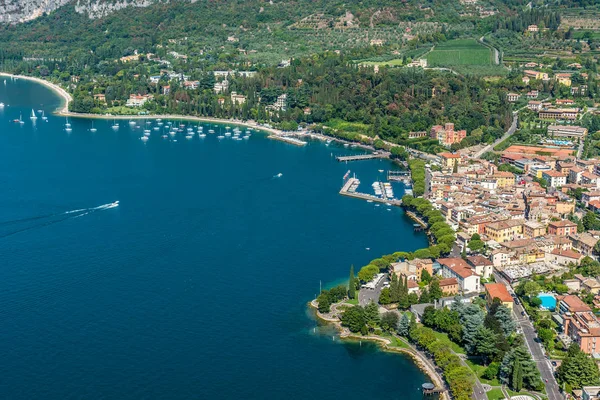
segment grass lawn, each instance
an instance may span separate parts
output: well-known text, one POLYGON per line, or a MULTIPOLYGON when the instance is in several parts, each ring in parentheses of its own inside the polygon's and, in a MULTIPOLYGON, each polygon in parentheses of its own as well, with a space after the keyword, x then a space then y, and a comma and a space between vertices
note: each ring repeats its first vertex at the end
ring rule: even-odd
POLYGON ((500 386, 500 383, 497 378, 492 379, 494 380, 489 380, 481 377, 487 367, 479 364, 473 361, 474 360, 467 359, 465 361, 469 367, 473 370, 477 377, 479 377, 480 381, 485 384, 488 384, 492 386, 500 386))
POLYGON ((433 66, 471 65, 477 65, 486 66, 493 65, 493 58, 492 51, 488 48, 482 45, 473 39, 462 39, 460 40, 453 40, 439 44, 427 55, 428 65, 433 66))
POLYGON ((373 66, 375 65, 380 66, 403 66, 402 59, 391 59, 393 60, 377 62, 378 61, 369 61, 361 62, 360 65, 373 66))
POLYGON ((345 304, 346 303, 354 305, 358 305, 358 299, 356 298, 354 299, 350 299, 346 300, 345 304))
POLYGON ((434 333, 437 339, 441 342, 445 344, 448 344, 453 351, 459 354, 466 354, 466 351, 459 345, 455 343, 449 339, 447 334, 446 333, 434 331, 434 333))
POLYGON ((497 400, 504 399, 505 397, 500 388, 494 388, 486 393, 489 400, 497 400))
POLYGON ((392 343, 388 346, 394 347, 401 348, 411 348, 407 344, 398 338, 394 336, 387 333, 381 335, 381 336, 390 340, 391 342, 392 343))

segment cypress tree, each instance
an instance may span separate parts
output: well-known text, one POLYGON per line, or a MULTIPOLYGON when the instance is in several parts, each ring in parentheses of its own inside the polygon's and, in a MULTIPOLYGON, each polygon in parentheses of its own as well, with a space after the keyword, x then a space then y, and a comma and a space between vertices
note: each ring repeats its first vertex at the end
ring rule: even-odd
POLYGON ((513 366, 512 383, 513 389, 518 392, 522 389, 523 383, 523 375, 521 366, 520 361, 516 359, 513 366))
POLYGON ((348 290, 348 297, 353 300, 356 296, 356 289, 355 280, 354 269, 353 265, 351 265, 349 277, 348 290))

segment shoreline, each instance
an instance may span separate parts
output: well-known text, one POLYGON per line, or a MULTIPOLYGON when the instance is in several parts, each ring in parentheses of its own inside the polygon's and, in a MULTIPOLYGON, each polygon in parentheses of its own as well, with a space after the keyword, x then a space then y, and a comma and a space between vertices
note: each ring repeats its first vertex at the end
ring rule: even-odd
POLYGON ((341 340, 349 340, 354 341, 359 340, 365 340, 375 342, 382 351, 399 354, 408 355, 416 366, 439 388, 443 388, 444 392, 440 394, 440 400, 446 400, 450 399, 443 377, 435 370, 435 364, 419 352, 411 347, 407 348, 398 348, 389 346, 391 343, 389 339, 374 335, 363 336, 349 332, 346 328, 342 327, 341 322, 338 318, 333 319, 326 317, 319 312, 315 299, 308 303, 309 307, 314 310, 316 318, 328 324, 333 324, 337 331, 341 340))
POLYGON ((70 102, 73 101, 72 96, 68 92, 58 85, 46 80, 40 78, 23 75, 16 75, 8 73, 0 72, 0 76, 26 80, 32 81, 42 85, 50 89, 62 99, 62 103, 57 110, 54 111, 54 113, 59 114, 64 113, 68 113, 68 107, 70 102))
MULTIPOLYGON (((0 72, 1 76, 32 81, 46 87, 51 90, 62 99, 62 104, 52 113, 58 116, 77 118, 115 120, 144 119, 165 119, 186 121, 216 123, 219 124, 231 124, 258 129, 276 136, 278 141, 281 137, 292 136, 306 137, 323 141, 329 140, 344 144, 350 144, 367 151, 373 151, 377 150, 373 146, 358 142, 353 142, 333 136, 328 136, 321 133, 304 131, 293 131, 287 132, 271 127, 264 126, 253 120, 224 119, 209 117, 201 117, 188 115, 168 114, 128 115, 116 115, 83 113, 73 112, 69 111, 69 105, 73 100, 72 96, 64 89, 57 84, 41 78, 23 75, 18 75, 2 72, 0 72)), ((389 156, 387 159, 392 160, 389 156)))

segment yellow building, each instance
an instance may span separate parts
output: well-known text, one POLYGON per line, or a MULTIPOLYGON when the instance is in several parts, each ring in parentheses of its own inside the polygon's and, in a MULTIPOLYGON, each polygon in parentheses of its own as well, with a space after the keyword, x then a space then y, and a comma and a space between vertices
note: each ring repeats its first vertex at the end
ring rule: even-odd
POLYGON ((540 223, 536 221, 527 221, 527 222, 523 224, 523 233, 526 238, 533 238, 545 235, 546 233, 546 229, 545 225, 540 223))
POLYGON ((511 310, 513 309, 514 300, 508 291, 506 286, 502 283, 486 283, 485 286, 486 300, 489 307, 493 303, 494 299, 498 299, 502 304, 511 310))
POLYGON ((555 80, 560 84, 570 87, 572 83, 571 80, 571 74, 565 73, 560 73, 555 75, 555 80))
POLYGON ((490 223, 485 226, 485 234, 491 239, 492 239, 498 243, 502 243, 507 241, 511 241, 522 238, 523 234, 523 227, 524 221, 519 219, 520 220, 514 220, 511 219, 507 220, 495 222, 490 223))
POLYGON ((497 188, 502 188, 510 186, 514 186, 515 182, 515 176, 513 173, 506 171, 497 171, 493 176, 497 183, 497 188))
POLYGON ((455 165, 460 164, 461 158, 460 154, 457 154, 446 152, 442 153, 437 154, 441 159, 442 168, 443 167, 453 169, 455 165))

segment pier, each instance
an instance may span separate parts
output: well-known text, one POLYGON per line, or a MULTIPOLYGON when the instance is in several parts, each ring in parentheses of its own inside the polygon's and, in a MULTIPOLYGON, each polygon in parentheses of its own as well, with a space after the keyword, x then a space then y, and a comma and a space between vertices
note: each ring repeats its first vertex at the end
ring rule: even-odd
POLYGON ((395 171, 389 170, 387 176, 388 181, 406 182, 410 182, 410 171, 395 171))
POLYGON ((357 192, 356 190, 360 182, 357 178, 349 178, 344 184, 342 188, 339 193, 342 195, 350 197, 357 198, 369 201, 397 206, 402 206, 402 200, 389 199, 385 199, 372 195, 364 193, 357 192))
POLYGON ((342 162, 356 161, 373 159, 384 158, 388 158, 390 154, 391 153, 383 152, 373 152, 375 153, 358 155, 342 156, 337 156, 336 159, 337 161, 342 162))
POLYGON ((300 140, 296 138, 287 136, 277 135, 272 134, 267 137, 270 139, 277 140, 281 141, 298 146, 304 146, 308 143, 307 142, 300 140))

